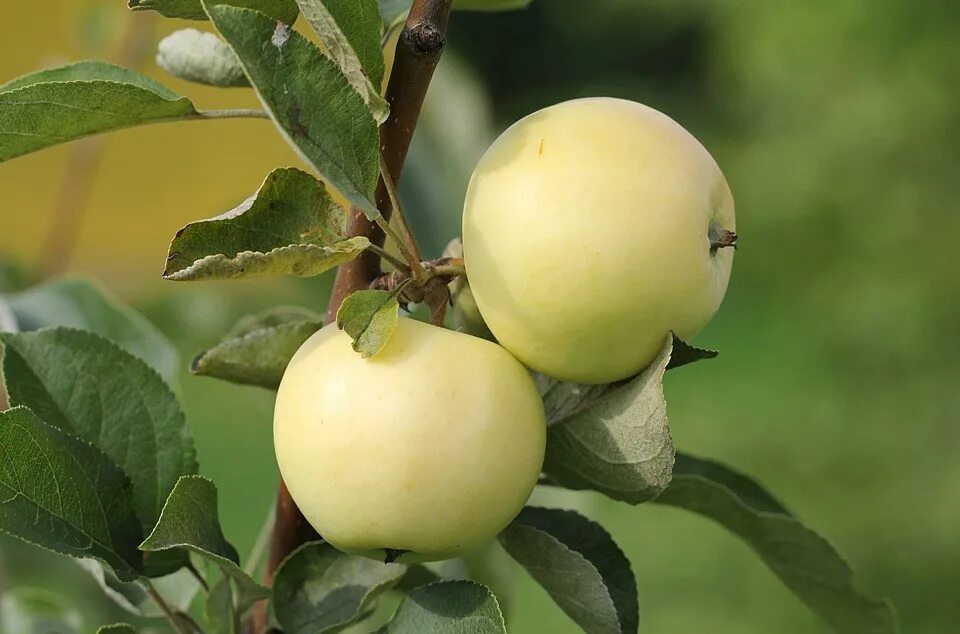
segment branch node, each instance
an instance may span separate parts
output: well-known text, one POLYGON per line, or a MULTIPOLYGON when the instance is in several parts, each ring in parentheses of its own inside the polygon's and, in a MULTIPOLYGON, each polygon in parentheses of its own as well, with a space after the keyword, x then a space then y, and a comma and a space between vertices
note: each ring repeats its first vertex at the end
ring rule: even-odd
POLYGON ((420 22, 404 29, 402 35, 411 53, 420 56, 438 56, 445 46, 446 42, 446 36, 442 31, 429 22, 420 22))

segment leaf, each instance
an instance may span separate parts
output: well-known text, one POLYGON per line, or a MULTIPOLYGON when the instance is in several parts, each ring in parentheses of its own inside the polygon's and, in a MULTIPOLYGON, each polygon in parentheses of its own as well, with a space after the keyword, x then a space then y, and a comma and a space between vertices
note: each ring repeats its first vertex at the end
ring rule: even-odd
POLYGON ((592 633, 625 634, 637 632, 639 619, 636 582, 628 560, 606 531, 598 524, 572 511, 526 507, 498 538, 504 549, 520 563, 548 593, 563 611, 585 631, 592 633))
POLYGON ((383 349, 396 328, 399 318, 399 305, 398 296, 402 289, 402 285, 393 291, 373 290, 357 291, 345 298, 337 312, 336 325, 353 339, 352 347, 364 358, 375 356, 383 349))
MULTIPOLYGON (((208 20, 200 0, 128 0, 128 7, 132 10, 153 10, 166 17, 199 20, 208 20)), ((229 0, 230 4, 257 10, 275 19, 291 25, 295 22, 298 15, 298 8, 295 0, 229 0)))
POLYGON ((719 354, 717 351, 698 348, 687 343, 672 333, 673 348, 670 359, 666 369, 669 370, 702 360, 716 358, 719 354))
POLYGON ((299 306, 285 306, 281 305, 270 308, 263 311, 240 318, 226 334, 225 339, 239 338, 257 331, 295 322, 312 321, 319 322, 324 318, 312 310, 299 306))
POLYGON ((216 486, 209 480, 199 475, 185 475, 179 479, 169 496, 158 521, 152 532, 140 545, 140 549, 149 552, 160 552, 172 549, 184 549, 195 553, 217 565, 237 586, 237 610, 241 613, 257 601, 267 597, 268 590, 256 582, 239 567, 239 557, 235 549, 224 537, 219 521, 216 486))
POLYGON ((574 413, 548 428, 547 444, 544 471, 556 483, 567 488, 596 490, 614 499, 634 504, 652 499, 669 484, 674 457, 674 448, 669 429, 662 383, 663 375, 671 354, 672 344, 669 337, 659 356, 646 370, 624 384, 614 387, 575 409, 574 413))
MULTIPOLYGON (((506 11, 526 8, 533 0, 454 0, 452 9, 459 10, 492 12, 499 11, 506 11)), ((383 23, 388 30, 392 29, 405 19, 413 0, 378 0, 380 12, 383 23)))
POLYGON ((322 319, 308 311, 284 309, 283 313, 274 311, 259 318, 249 318, 239 323, 223 341, 212 348, 199 354, 192 363, 191 370, 194 374, 216 378, 243 385, 253 385, 271 389, 277 389, 290 359, 308 338, 323 326, 322 319))
POLYGON ((379 216, 374 200, 374 191, 379 178, 379 141, 377 125, 363 100, 333 61, 323 55, 315 45, 285 24, 277 22, 258 12, 205 0, 205 7, 218 31, 237 53, 260 98, 284 137, 323 177, 340 191, 348 201, 372 218, 379 216))
POLYGON ((233 602, 233 591, 228 577, 224 577, 212 587, 206 599, 205 611, 211 632, 215 634, 236 634, 236 619, 233 602))
POLYGON ((323 184, 313 176, 295 168, 280 168, 271 172, 256 193, 231 211, 211 219, 194 222, 181 229, 171 243, 163 276, 171 281, 250 278, 277 275, 313 276, 355 258, 369 245, 369 241, 363 237, 348 238, 346 212, 333 201, 323 184))
MULTIPOLYGON (((99 562, 92 559, 76 559, 76 563, 93 578, 107 597, 131 615, 151 617, 164 617, 163 613, 159 606, 149 597, 141 585, 135 582, 122 582, 99 562)), ((167 575, 153 578, 151 582, 157 591, 171 607, 179 611, 188 611, 195 597, 200 590, 199 582, 192 572, 183 567, 167 575)))
POLYGON ((285 560, 276 575, 272 592, 272 601, 279 623, 288 634, 318 634, 335 631, 359 620, 367 613, 378 596, 390 589, 403 577, 407 569, 404 565, 392 563, 387 564, 371 559, 344 554, 326 542, 313 542, 300 547, 285 560))
POLYGON ((157 374, 142 361, 95 334, 65 327, 18 334, 0 334, 0 340, 4 345, 3 371, 11 404, 25 404, 47 423, 96 445, 128 475, 133 486, 134 505, 144 530, 149 530, 156 522, 167 496, 181 475, 197 472, 194 447, 184 416, 172 392, 157 374))
POLYGON ((389 107, 378 91, 384 76, 384 58, 381 46, 381 20, 376 0, 297 0, 304 17, 314 30, 331 58, 339 67, 346 78, 364 100, 377 124, 382 124, 389 116, 389 107))
POLYGON ((382 631, 391 634, 422 634, 426 632, 450 634, 506 634, 506 628, 497 599, 487 587, 470 581, 444 581, 418 587, 412 590, 401 604, 394 617, 382 631))
POLYGON ((142 557, 136 547, 143 534, 133 508, 130 480, 97 448, 41 421, 35 414, 25 407, 16 407, 0 413, 0 529, 28 542, 74 557, 93 557, 110 566, 120 580, 132 580, 140 576, 143 570, 142 557))
POLYGON ((853 585, 853 573, 847 563, 825 539, 807 527, 753 480, 718 463, 678 453, 672 482, 655 502, 693 511, 717 522, 744 540, 770 568, 811 610, 819 615, 837 631, 847 634, 885 634, 898 632, 894 610, 889 601, 865 596, 853 585))
POLYGON ((0 162, 55 145, 95 134, 146 124, 195 118, 199 116, 191 102, 144 75, 105 62, 88 61, 38 72, 19 78, 0 87, 0 162))
POLYGON ((175 385, 180 369, 179 356, 175 348, 155 326, 139 313, 122 303, 102 286, 90 280, 75 278, 48 282, 20 292, 3 296, 15 315, 22 331, 30 331, 52 326, 63 326, 91 331, 108 339, 131 354, 141 359, 160 373, 169 384, 175 385))
POLYGON ((83 615, 64 597, 44 589, 24 586, 21 580, 14 580, 12 589, 6 582, 4 591, 0 596, 0 632, 15 634, 70 634, 82 632, 83 615))
POLYGON ((97 634, 136 634, 136 629, 131 625, 124 623, 117 623, 103 626, 97 629, 97 634))
POLYGON ((196 83, 219 87, 242 87, 250 86, 241 64, 233 49, 214 34, 191 29, 183 29, 174 32, 159 42, 156 61, 158 65, 173 76, 196 83))

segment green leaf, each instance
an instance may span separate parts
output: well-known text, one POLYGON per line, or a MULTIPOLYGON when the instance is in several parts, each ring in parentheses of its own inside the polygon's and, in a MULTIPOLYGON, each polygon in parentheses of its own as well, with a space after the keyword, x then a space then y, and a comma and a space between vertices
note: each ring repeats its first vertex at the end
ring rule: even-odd
POLYGON ((241 613, 254 603, 268 596, 268 590, 256 582, 239 567, 239 558, 235 549, 224 537, 219 522, 216 487, 210 480, 196 475, 187 475, 180 478, 167 500, 156 526, 148 537, 140 545, 140 549, 149 552, 159 552, 175 549, 189 550, 217 565, 225 575, 237 586, 237 610, 241 613))
MULTIPOLYGON (((153 10, 166 17, 196 20, 208 20, 200 0, 128 0, 128 8, 135 10, 153 10)), ((291 25, 295 22, 298 15, 298 8, 295 0, 229 0, 229 4, 257 10, 264 13, 272 18, 291 25)))
MULTIPOLYGON (((572 414, 549 427, 544 471, 553 482, 567 488, 596 490, 614 499, 634 504, 652 499, 669 484, 675 449, 669 431, 662 379, 672 351, 672 341, 669 337, 660 354, 650 366, 635 378, 597 394, 589 393, 591 398, 577 404, 572 414)), ((562 406, 570 409, 570 402, 562 406)))
POLYGON ((657 498, 655 502, 693 511, 717 522, 744 540, 785 584, 812 610, 839 632, 847 634, 891 634, 898 631, 894 610, 888 600, 866 597, 854 586, 851 568, 825 539, 807 527, 753 480, 718 463, 678 453, 671 485, 657 498))
POLYGON ((276 390, 293 355, 306 340, 323 326, 322 318, 304 310, 281 309, 258 317, 247 318, 239 323, 221 343, 199 354, 191 365, 192 372, 198 375, 212 377, 243 385, 253 385, 276 390))
POLYGON ((131 354, 141 359, 160 373, 169 384, 175 385, 180 369, 179 356, 175 348, 153 324, 140 314, 122 303, 103 287, 92 281, 76 278, 53 281, 16 293, 2 296, 15 315, 21 331, 30 331, 52 326, 63 326, 91 331, 110 340, 131 354))
POLYGON ((12 588, 6 587, 0 597, 0 632, 15 634, 19 633, 42 634, 70 634, 82 632, 83 615, 64 597, 41 588, 25 587, 15 580, 12 588))
POLYGON ((142 557, 136 547, 143 534, 133 508, 130 481, 101 451, 89 444, 41 421, 35 414, 25 407, 17 407, 0 413, 0 529, 28 542, 74 557, 93 557, 110 566, 120 580, 132 580, 140 576, 143 570, 142 557))
POLYGON ((231 47, 214 34, 193 29, 183 29, 174 32, 159 42, 156 61, 158 65, 173 76, 196 83, 219 87, 241 87, 250 86, 238 57, 231 47))
POLYGON ((548 593, 563 611, 586 632, 613 634, 637 633, 639 620, 636 582, 628 560, 606 531, 598 524, 572 511, 526 507, 498 538, 504 549, 519 562, 548 593))
POLYGON ((97 629, 97 634, 136 634, 136 629, 131 625, 124 623, 117 623, 103 626, 97 629))
POLYGON ((206 601, 205 610, 211 633, 216 634, 236 634, 236 617, 233 602, 233 593, 229 578, 225 576, 211 588, 206 601))
POLYGON ((238 54, 254 87, 282 134, 301 156, 354 205, 373 218, 379 215, 374 200, 374 192, 379 176, 379 141, 377 125, 363 100, 334 62, 322 54, 314 44, 288 26, 277 22, 258 12, 205 0, 205 7, 217 29, 238 54))
POLYGON ((313 176, 295 168, 279 168, 270 173, 256 193, 234 209, 218 217, 191 223, 179 231, 171 244, 163 276, 170 281, 249 278, 278 275, 314 276, 356 257, 369 245, 369 241, 363 237, 348 238, 346 212, 333 201, 323 184, 313 176))
POLYGON ((0 334, 0 340, 4 345, 3 371, 11 404, 25 404, 47 423, 96 445, 128 475, 133 485, 133 501, 144 530, 149 530, 156 522, 167 496, 181 475, 198 471, 193 442, 176 398, 157 373, 143 362, 105 339, 89 332, 64 328, 55 328, 19 334, 0 334))
POLYGON ((38 72, 19 78, 0 87, 0 162, 48 147, 94 134, 145 124, 195 118, 199 116, 191 102, 149 78, 133 71, 102 62, 88 61, 38 72))
POLYGON ((400 606, 392 621, 382 630, 389 634, 422 634, 428 632, 451 634, 507 634, 504 620, 497 599, 487 587, 470 581, 444 581, 417 587, 411 591, 400 606))
POLYGON ((263 311, 240 318, 227 333, 224 338, 225 340, 239 338, 260 330, 267 329, 290 323, 309 321, 318 322, 322 321, 323 317, 312 310, 299 306, 286 306, 282 305, 267 309, 263 311))
MULTIPOLYGON (((149 597, 141 585, 135 582, 122 582, 108 569, 94 559, 76 559, 78 566, 93 578, 107 597, 128 613, 141 617, 164 617, 163 613, 159 606, 149 597)), ((196 577, 187 568, 181 568, 170 574, 153 578, 151 583, 168 605, 179 611, 188 611, 195 597, 200 590, 200 585, 196 577)))
POLYGON ((702 360, 716 358, 719 354, 717 351, 699 348, 691 345, 685 342, 674 334, 672 334, 673 348, 667 370, 681 367, 702 360))
POLYGON ((343 554, 325 541, 303 545, 288 557, 277 572, 272 592, 272 601, 279 622, 287 634, 318 634, 335 631, 359 620, 366 615, 377 597, 394 586, 405 574, 406 566, 393 563, 387 564, 371 559, 343 554))
POLYGON ((392 291, 372 290, 357 291, 345 298, 337 312, 336 325, 353 339, 352 347, 364 358, 375 356, 383 349, 396 328, 399 318, 399 305, 398 296, 403 286, 392 291))
POLYGON ((384 60, 381 44, 381 21, 376 0, 297 0, 305 18, 317 34, 329 55, 337 64, 350 83, 361 96, 378 124, 383 123, 389 115, 389 107, 378 91, 384 76, 384 60))

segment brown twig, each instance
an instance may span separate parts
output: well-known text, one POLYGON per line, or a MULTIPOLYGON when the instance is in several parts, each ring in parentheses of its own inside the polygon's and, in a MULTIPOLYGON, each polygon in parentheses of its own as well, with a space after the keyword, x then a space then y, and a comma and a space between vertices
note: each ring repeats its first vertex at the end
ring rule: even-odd
MULTIPOLYGON (((398 182, 426 92, 444 47, 452 0, 414 0, 399 41, 394 64, 386 95, 391 110, 389 119, 380 127, 380 144, 385 166, 393 181, 398 182)), ((276 521, 265 580, 269 584, 278 565, 300 545, 318 537, 298 510, 282 483, 278 495, 276 521)), ((366 288, 381 273, 379 256, 369 249, 356 259, 338 269, 327 313, 327 323, 333 322, 342 300, 352 292, 366 288)), ((374 222, 369 221, 359 209, 350 210, 349 225, 351 235, 367 237, 376 246, 383 246, 384 235, 374 222)), ((376 204, 387 220, 391 211, 390 196, 382 179, 376 191, 376 204)))

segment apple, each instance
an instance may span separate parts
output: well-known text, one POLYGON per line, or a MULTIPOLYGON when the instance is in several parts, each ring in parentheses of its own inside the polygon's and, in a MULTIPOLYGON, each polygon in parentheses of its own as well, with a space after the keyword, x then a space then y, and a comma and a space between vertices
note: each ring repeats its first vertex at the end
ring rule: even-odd
POLYGON ((321 536, 342 551, 382 559, 409 562, 452 558, 482 545, 504 529, 525 504, 539 477, 545 450, 545 416, 539 393, 527 369, 499 345, 471 336, 402 317, 382 352, 366 360, 351 348, 351 337, 329 324, 307 340, 292 358, 279 387, 275 408, 274 437, 279 469, 294 501, 321 536))
POLYGON ((735 240, 734 202, 725 178, 710 154, 693 136, 667 116, 642 104, 615 98, 587 98, 560 103, 527 116, 505 131, 486 152, 474 170, 466 195, 463 219, 463 246, 466 271, 475 300, 486 323, 501 344, 531 368, 556 379, 592 384, 613 382, 637 374, 655 358, 670 331, 689 341, 714 315, 725 295, 733 259, 735 240))

